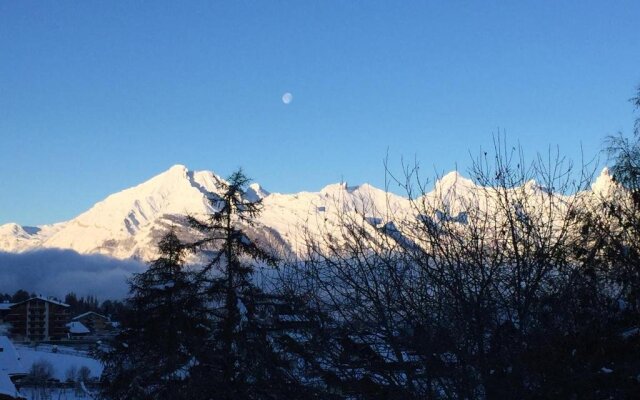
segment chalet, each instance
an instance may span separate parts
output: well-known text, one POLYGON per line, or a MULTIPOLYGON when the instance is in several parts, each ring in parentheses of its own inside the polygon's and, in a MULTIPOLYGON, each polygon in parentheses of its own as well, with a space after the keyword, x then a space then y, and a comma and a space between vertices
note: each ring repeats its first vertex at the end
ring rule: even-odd
POLYGON ((68 329, 69 338, 74 339, 81 339, 86 337, 92 333, 85 325, 77 321, 73 321, 65 325, 68 329))
POLYGON ((113 330, 114 325, 110 318, 101 314, 91 311, 79 315, 71 319, 72 323, 74 322, 79 323, 90 331, 90 333, 94 335, 98 335, 105 334, 113 330))
POLYGON ((66 338, 67 327, 65 326, 69 319, 69 305, 50 298, 38 296, 24 301, 12 304, 2 303, 2 321, 10 326, 9 331, 11 336, 14 340, 35 342, 46 341, 54 341, 66 338))

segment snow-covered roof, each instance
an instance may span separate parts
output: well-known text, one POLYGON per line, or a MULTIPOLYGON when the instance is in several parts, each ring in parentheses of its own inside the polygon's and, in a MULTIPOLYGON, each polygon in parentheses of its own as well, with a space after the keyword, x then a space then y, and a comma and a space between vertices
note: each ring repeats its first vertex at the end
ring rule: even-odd
POLYGON ((4 371, 0 371, 0 395, 8 396, 11 398, 17 398, 15 399, 21 398, 20 395, 15 386, 9 377, 4 371))
POLYGON ((7 376, 27 374, 27 370, 22 366, 20 356, 10 339, 6 336, 0 336, 0 372, 9 375, 7 376))
POLYGON ((85 334, 90 333, 90 331, 85 325, 80 322, 76 321, 75 321, 68 323, 66 326, 71 334, 85 334))
POLYGON ((0 304, 0 310, 6 310, 11 309, 9 308, 15 304, 13 303, 7 302, 3 302, 1 303, 0 304))
POLYGON ((110 318, 101 314, 97 313, 93 311, 89 311, 79 315, 72 318, 72 320, 77 320, 93 314, 97 316, 106 320, 110 320, 110 318))
POLYGON ((40 295, 38 296, 32 297, 24 301, 12 304, 11 306, 25 303, 34 300, 40 300, 44 301, 64 307, 69 307, 69 305, 60 301, 50 298, 48 298, 40 295))

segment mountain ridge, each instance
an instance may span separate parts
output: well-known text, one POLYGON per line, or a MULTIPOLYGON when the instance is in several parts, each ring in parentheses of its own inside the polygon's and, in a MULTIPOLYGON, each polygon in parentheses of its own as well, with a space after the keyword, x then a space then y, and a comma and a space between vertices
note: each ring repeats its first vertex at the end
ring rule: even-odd
MULTIPOLYGON (((175 164, 165 171, 139 184, 108 196, 74 218, 54 224, 34 227, 24 227, 15 223, 0 224, 0 251, 19 252, 47 248, 71 249, 83 254, 102 254, 121 259, 131 258, 148 260, 154 257, 157 240, 171 226, 185 226, 183 215, 205 215, 213 211, 209 198, 219 193, 215 182, 224 179, 210 171, 194 171, 181 164, 175 164)), ((351 186, 344 183, 329 184, 316 192, 304 191, 290 194, 270 193, 258 183, 251 183, 245 195, 248 201, 262 200, 263 211, 256 223, 272 232, 277 232, 280 240, 294 252, 299 251, 304 234, 321 234, 323 229, 338 229, 340 222, 335 216, 341 211, 367 210, 367 217, 373 220, 389 220, 390 215, 412 215, 411 200, 375 187, 367 183, 351 186), (324 227, 319 226, 318 222, 323 222, 324 227)), ((427 198, 442 195, 449 196, 457 191, 468 193, 479 187, 470 179, 466 178, 455 170, 436 180, 433 190, 422 197, 427 198)), ((606 167, 591 185, 592 191, 603 194, 614 184, 606 167)))

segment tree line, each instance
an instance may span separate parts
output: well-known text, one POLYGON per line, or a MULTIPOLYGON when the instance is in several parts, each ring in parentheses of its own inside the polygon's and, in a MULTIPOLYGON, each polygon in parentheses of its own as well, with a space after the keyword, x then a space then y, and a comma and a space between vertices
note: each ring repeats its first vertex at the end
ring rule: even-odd
MULTIPOLYGON (((428 192, 417 165, 404 169, 402 176, 390 178, 405 188, 411 206, 410 217, 390 207, 379 211, 364 200, 353 212, 337 206, 338 229, 307 235, 301 255, 282 254, 246 234, 261 228, 255 221, 262 203, 247 201, 243 195, 249 181, 241 170, 219 183, 220 195, 210 198, 214 211, 206 220, 188 215, 189 225, 200 234, 199 239, 185 244, 172 229, 159 243, 159 256, 146 271, 132 277, 122 331, 111 343, 103 343, 97 353, 105 364, 102 397, 113 399, 443 399, 636 398, 640 390, 640 133, 637 121, 633 137, 611 136, 604 146, 612 160, 611 184, 591 191, 592 175, 584 165, 575 166, 554 152, 528 161, 521 150, 496 139, 492 150, 478 155, 469 171, 475 186, 469 190, 464 183, 428 192), (191 266, 185 261, 190 252, 208 257, 205 265, 191 266)), ((633 104, 640 108, 640 91, 633 104)))

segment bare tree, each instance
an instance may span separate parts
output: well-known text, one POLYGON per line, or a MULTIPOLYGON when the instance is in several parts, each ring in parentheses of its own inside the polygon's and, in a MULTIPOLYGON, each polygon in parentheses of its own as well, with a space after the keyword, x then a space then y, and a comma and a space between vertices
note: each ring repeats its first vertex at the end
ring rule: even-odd
POLYGON ((437 184, 433 192, 427 193, 425 183, 418 180, 418 167, 405 169, 405 176, 395 182, 405 185, 413 211, 408 214, 362 207, 368 202, 358 202, 361 207, 338 207, 339 231, 326 231, 322 238, 309 237, 307 254, 287 274, 285 286, 331 318, 333 328, 325 330, 327 346, 324 355, 343 387, 358 392, 384 393, 386 398, 476 398, 513 396, 527 398, 542 393, 563 395, 566 385, 548 388, 550 362, 536 359, 535 354, 543 349, 548 340, 556 340, 569 326, 567 312, 562 311, 562 301, 574 292, 578 266, 572 252, 581 226, 575 216, 583 206, 583 197, 577 195, 590 183, 590 175, 578 170, 558 156, 540 157, 526 165, 519 149, 508 149, 497 139, 492 156, 484 152, 471 168, 472 182, 453 173, 437 184))

